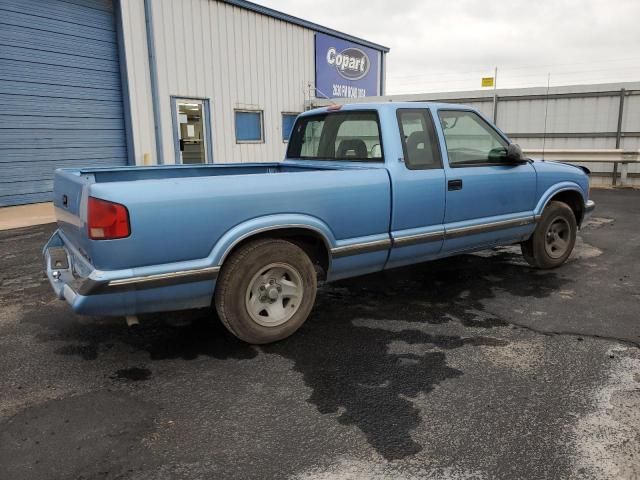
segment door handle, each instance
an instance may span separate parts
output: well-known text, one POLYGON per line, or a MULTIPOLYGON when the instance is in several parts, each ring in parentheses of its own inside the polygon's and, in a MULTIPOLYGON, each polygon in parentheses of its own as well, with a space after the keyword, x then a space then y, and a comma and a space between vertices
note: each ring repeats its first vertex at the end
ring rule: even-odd
POLYGON ((462 179, 455 179, 453 180, 449 180, 448 183, 448 189, 449 191, 460 190, 463 188, 463 183, 462 179))
POLYGON ((179 148, 181 152, 184 151, 184 146, 185 144, 184 139, 180 138, 179 141, 179 148))

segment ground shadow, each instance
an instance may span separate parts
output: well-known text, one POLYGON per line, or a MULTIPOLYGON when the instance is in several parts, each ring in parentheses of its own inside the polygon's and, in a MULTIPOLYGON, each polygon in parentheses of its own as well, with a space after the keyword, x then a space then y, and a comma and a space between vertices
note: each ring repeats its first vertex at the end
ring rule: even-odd
POLYGON ((230 359, 246 360, 254 358, 259 354, 256 349, 232 336, 220 323, 213 308, 142 316, 140 325, 130 328, 126 326, 122 318, 81 318, 67 314, 54 319, 49 312, 37 310, 25 315, 25 321, 47 326, 47 329, 36 334, 37 340, 44 342, 57 341, 69 342, 55 350, 56 354, 77 356, 85 360, 96 360, 100 353, 109 350, 118 343, 126 344, 134 349, 148 352, 150 360, 167 360, 171 359, 190 360, 203 356, 221 360, 230 359))

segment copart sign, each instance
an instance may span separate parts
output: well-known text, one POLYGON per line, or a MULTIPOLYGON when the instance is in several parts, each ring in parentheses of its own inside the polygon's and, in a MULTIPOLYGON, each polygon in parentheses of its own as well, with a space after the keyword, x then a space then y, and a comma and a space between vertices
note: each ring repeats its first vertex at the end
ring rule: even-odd
POLYGON ((333 98, 337 97, 350 98, 369 96, 375 96, 380 94, 380 83, 379 58, 381 53, 376 50, 321 33, 316 33, 315 42, 316 90, 316 98, 333 98))

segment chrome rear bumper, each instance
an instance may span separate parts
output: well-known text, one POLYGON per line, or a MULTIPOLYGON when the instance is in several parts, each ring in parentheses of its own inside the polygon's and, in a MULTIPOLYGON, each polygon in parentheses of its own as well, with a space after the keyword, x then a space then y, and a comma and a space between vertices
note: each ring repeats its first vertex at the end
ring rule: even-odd
POLYGON ((164 311, 206 307, 210 305, 217 275, 220 270, 219 266, 195 265, 187 262, 124 270, 102 271, 94 267, 68 240, 61 231, 56 231, 44 247, 43 252, 46 274, 57 297, 69 303, 75 312, 90 315, 127 315, 157 311, 164 311))

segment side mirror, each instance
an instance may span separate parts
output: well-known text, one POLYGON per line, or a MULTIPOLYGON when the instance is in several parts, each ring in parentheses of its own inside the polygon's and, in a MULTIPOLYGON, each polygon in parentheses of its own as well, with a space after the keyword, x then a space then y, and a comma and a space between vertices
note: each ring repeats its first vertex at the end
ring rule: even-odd
POLYGON ((506 158, 508 162, 517 163, 522 163, 526 161, 526 159, 520 146, 515 143, 508 144, 506 158))

